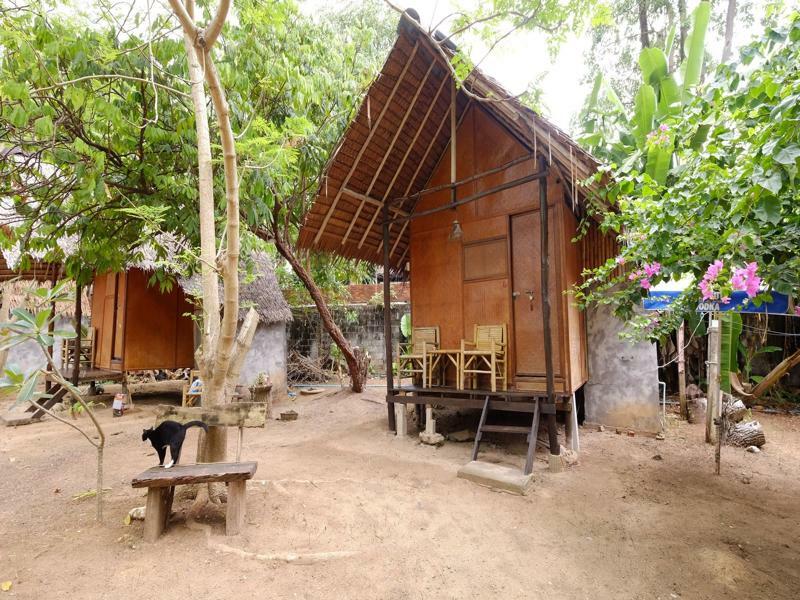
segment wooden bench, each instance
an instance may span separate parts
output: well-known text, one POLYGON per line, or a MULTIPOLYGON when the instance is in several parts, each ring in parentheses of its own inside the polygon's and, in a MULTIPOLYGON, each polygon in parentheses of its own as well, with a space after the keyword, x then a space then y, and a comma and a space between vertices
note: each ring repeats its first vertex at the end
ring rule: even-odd
POLYGON ((253 478, 257 468, 257 462, 239 462, 235 463, 215 463, 184 465, 177 465, 169 469, 154 467, 145 471, 133 479, 132 488, 148 488, 144 528, 144 539, 148 542, 155 542, 166 528, 171 509, 175 487, 179 485, 224 482, 228 485, 228 493, 226 515, 226 535, 237 535, 243 527, 246 511, 246 481, 253 478))

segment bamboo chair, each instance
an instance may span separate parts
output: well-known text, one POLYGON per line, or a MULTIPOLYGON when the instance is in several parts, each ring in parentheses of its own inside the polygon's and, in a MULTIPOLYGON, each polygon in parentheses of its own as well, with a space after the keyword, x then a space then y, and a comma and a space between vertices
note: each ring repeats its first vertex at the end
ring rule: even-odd
POLYGON ((432 385, 432 376, 428 350, 439 348, 439 326, 413 328, 412 333, 411 343, 400 344, 397 367, 398 381, 405 376, 421 379, 423 387, 432 385))
POLYGON ((460 389, 466 389, 466 380, 470 378, 473 389, 477 386, 477 379, 481 374, 489 375, 492 393, 497 390, 499 380, 502 390, 507 390, 507 329, 505 324, 499 325, 474 325, 474 341, 461 340, 461 365, 459 371, 460 389))

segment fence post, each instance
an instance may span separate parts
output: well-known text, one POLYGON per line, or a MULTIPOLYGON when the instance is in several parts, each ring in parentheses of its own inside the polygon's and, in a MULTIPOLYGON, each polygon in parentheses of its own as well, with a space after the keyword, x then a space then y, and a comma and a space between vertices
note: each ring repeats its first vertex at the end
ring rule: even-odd
POLYGON ((708 333, 708 384, 706 418, 706 426, 705 441, 712 444, 715 440, 716 430, 714 426, 714 418, 719 416, 721 376, 720 353, 721 355, 721 329, 719 320, 716 316, 712 318, 708 333))

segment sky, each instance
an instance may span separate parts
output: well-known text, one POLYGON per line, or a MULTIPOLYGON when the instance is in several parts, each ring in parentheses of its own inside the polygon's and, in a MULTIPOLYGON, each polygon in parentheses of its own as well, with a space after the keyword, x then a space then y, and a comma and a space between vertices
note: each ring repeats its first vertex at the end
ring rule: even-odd
MULTIPOLYGON (((482 63, 481 69, 496 79, 513 94, 520 93, 539 76, 545 115, 563 129, 569 132, 571 120, 580 112, 591 85, 583 82, 593 80, 594 75, 587 72, 584 57, 592 45, 588 33, 573 35, 563 44, 555 60, 551 60, 546 48, 544 35, 536 32, 516 32, 501 43, 482 63)), ((414 8, 419 12, 422 24, 428 29, 455 11, 457 6, 469 5, 482 0, 405 0, 405 6, 414 8)), ((759 24, 765 7, 765 0, 753 0, 755 21, 749 27, 740 22, 734 28, 734 47, 748 42, 760 28, 759 24)), ((722 41, 713 31, 709 31, 706 45, 709 52, 719 61, 722 53, 722 41)), ((472 59, 477 60, 485 53, 484 47, 471 39, 474 50, 472 59)), ((698 4, 699 0, 687 0, 689 12, 698 4)), ((446 31, 449 25, 446 21, 440 28, 446 31)), ((305 0, 313 4, 316 0, 305 0)))
MULTIPOLYGON (((518 31, 507 38, 493 50, 481 64, 481 69, 494 78, 513 94, 521 93, 533 82, 537 81, 542 95, 543 113, 563 129, 570 132, 572 119, 578 114, 590 90, 587 81, 594 79, 594 73, 589 74, 584 58, 591 46, 588 32, 578 35, 571 35, 561 47, 557 56, 552 60, 547 50, 544 34, 538 32, 518 31)), ((469 8, 487 0, 393 0, 393 4, 407 8, 415 8, 420 15, 422 25, 429 29, 437 25, 440 30, 447 32, 451 21, 447 17, 461 7, 469 8)), ((754 20, 750 26, 738 21, 735 28, 734 47, 749 41, 760 28, 760 21, 768 0, 750 0, 754 10, 754 20)), ((306 14, 314 15, 320 8, 331 8, 332 0, 296 0, 306 14)), ((137 9, 145 12, 149 6, 156 11, 169 10, 167 0, 132 0, 137 9)), ((722 40, 712 31, 708 32, 706 48, 718 61, 722 52, 722 40)), ((477 61, 485 54, 485 47, 477 39, 466 39, 472 50, 472 60, 477 61)), ((688 10, 692 10, 701 0, 688 0, 688 10)), ((783 0, 788 5, 800 6, 800 0, 783 0)))

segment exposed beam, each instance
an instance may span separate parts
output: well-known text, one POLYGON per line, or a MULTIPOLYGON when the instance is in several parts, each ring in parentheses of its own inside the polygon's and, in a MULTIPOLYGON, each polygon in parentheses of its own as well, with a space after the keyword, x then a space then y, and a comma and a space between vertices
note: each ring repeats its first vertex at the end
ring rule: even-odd
POLYGON ((535 153, 531 153, 519 157, 501 165, 479 173, 475 174, 453 183, 446 183, 422 190, 409 196, 394 199, 390 202, 402 203, 410 199, 417 199, 423 196, 455 187, 459 187, 483 178, 511 168, 517 165, 535 159, 535 153))
MULTIPOLYGON (((354 198, 363 202, 380 208, 383 203, 378 199, 356 191, 349 188, 343 188, 343 194, 354 198)), ((397 206, 390 206, 389 210, 395 214, 408 216, 411 213, 397 206)), ((357 218, 357 214, 355 218, 357 218)))
POLYGON ((416 213, 411 213, 410 216, 403 216, 394 218, 391 222, 409 221, 418 218, 447 210, 469 203, 473 202, 490 195, 537 180, 545 180, 548 174, 548 169, 537 171, 531 174, 487 189, 467 197, 456 202, 452 202, 416 213))
POLYGON ((333 213, 343 192, 343 188, 347 185, 358 164, 374 134, 378 130, 380 122, 391 104, 394 97, 419 48, 419 42, 417 41, 414 46, 386 101, 373 126, 370 130, 353 163, 341 185, 314 239, 314 244, 317 244, 333 213))
MULTIPOLYGON (((436 62, 432 60, 429 66, 405 112, 403 117, 393 136, 387 149, 384 153, 383 157, 373 176, 364 196, 369 196, 387 160, 390 155, 401 132, 413 110, 419 96, 426 84, 429 76, 436 62)), ((341 242, 343 246, 346 242, 366 202, 362 200, 341 242)))
POLYGON ((425 114, 420 122, 420 125, 406 151, 398 167, 383 196, 383 200, 386 200, 392 189, 399 175, 402 171, 408 158, 420 135, 424 130, 430 115, 435 106, 438 102, 449 76, 445 76, 442 81, 435 95, 434 99, 430 104, 425 114))

